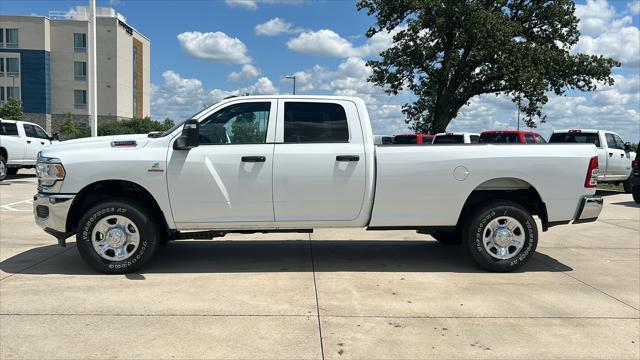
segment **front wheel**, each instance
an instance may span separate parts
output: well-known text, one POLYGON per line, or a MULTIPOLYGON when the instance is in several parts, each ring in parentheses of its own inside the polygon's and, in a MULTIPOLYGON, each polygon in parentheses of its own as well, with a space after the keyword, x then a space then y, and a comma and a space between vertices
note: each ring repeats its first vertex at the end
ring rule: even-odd
POLYGON ((640 204, 640 185, 637 185, 633 187, 632 191, 632 195, 635 202, 640 204))
POLYGON ((632 190, 633 186, 631 183, 631 177, 622 183, 623 185, 624 193, 628 194, 632 193, 632 190))
POLYGON ((6 178, 7 174, 7 169, 6 158, 2 155, 0 155, 0 181, 4 180, 6 178))
POLYGON ((107 201, 99 204, 88 210, 79 223, 76 237, 78 250, 82 258, 92 267, 101 272, 111 274, 120 274, 131 273, 145 265, 152 257, 156 250, 159 243, 156 224, 149 212, 143 207, 133 202, 123 200, 121 201, 107 201))
POLYGON ((465 230, 465 236, 468 250, 475 261, 485 269, 497 272, 507 272, 516 270, 525 264, 533 255, 537 246, 538 237, 536 223, 527 210, 515 203, 504 201, 497 201, 475 212, 470 219, 465 230))

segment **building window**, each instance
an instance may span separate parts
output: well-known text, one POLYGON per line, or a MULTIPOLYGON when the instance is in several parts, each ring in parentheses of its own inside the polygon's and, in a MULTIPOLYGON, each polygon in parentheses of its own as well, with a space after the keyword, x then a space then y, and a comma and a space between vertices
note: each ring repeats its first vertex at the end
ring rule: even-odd
POLYGON ((87 43, 86 34, 82 33, 74 33, 74 51, 77 52, 86 52, 87 43))
POLYGON ((87 94, 86 90, 74 90, 74 107, 77 109, 85 109, 87 106, 87 94))
POLYGON ((20 88, 18 87, 12 86, 8 86, 10 87, 6 87, 6 99, 13 99, 20 100, 20 88))
POLYGON ((5 102, 5 89, 4 87, 0 87, 0 104, 4 104, 5 102))
POLYGON ((0 28, 0 48, 3 48, 4 46, 4 29, 2 28, 0 28))
POLYGON ((18 48, 18 29, 5 29, 5 47, 8 48, 18 48))
POLYGON ((5 75, 5 59, 1 57, 0 58, 0 77, 4 77, 5 75))
POLYGON ((6 58, 6 72, 8 77, 18 77, 20 72, 19 59, 17 58, 6 58))
POLYGON ((84 61, 74 61, 74 79, 77 81, 86 81, 87 73, 87 63, 84 61))

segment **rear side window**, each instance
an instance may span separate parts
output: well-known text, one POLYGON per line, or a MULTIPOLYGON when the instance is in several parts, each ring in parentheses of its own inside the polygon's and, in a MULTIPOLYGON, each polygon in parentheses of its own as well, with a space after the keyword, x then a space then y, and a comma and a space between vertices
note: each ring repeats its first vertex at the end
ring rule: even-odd
POLYGON ((599 137, 597 133, 567 133, 563 132, 561 133, 554 133, 549 140, 549 143, 570 143, 589 144, 593 144, 600 149, 600 141, 599 137))
POLYGON ((348 142, 349 138, 348 125, 345 109, 340 105, 332 103, 292 102, 286 102, 284 113, 284 143, 337 143, 348 142))
POLYGON ((542 144, 546 143, 546 141, 542 136, 536 135, 535 136, 536 143, 540 143, 542 144))
POLYGON ((518 143, 518 134, 510 134, 492 133, 487 134, 481 134, 479 141, 481 143, 518 143))
POLYGON ((464 143, 464 136, 462 135, 439 135, 441 136, 436 136, 433 141, 433 144, 459 144, 464 143))
POLYGON ((529 144, 534 143, 535 143, 534 138, 535 137, 531 134, 525 134, 525 142, 529 144))
POLYGON ((14 136, 18 136, 18 132, 17 125, 14 123, 9 123, 3 122, 1 123, 0 124, 0 135, 14 136))
POLYGON ((479 136, 477 135, 470 135, 470 143, 478 143, 479 141, 479 136))
POLYGON ((414 136, 396 136, 394 139, 394 143, 397 144, 417 144, 417 136, 413 135, 414 136))

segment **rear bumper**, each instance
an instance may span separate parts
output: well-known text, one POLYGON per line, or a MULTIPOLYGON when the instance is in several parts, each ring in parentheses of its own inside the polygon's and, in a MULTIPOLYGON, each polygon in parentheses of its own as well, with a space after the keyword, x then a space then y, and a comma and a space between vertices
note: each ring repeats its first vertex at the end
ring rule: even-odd
POLYGON ((603 204, 603 198, 599 196, 586 196, 581 199, 576 217, 573 223, 575 224, 591 222, 596 221, 602 210, 603 204))
POLYGON ((65 194, 47 194, 37 193, 33 199, 33 207, 35 222, 48 233, 57 238, 60 245, 64 245, 67 238, 74 233, 67 232, 66 227, 67 217, 75 195, 65 194))

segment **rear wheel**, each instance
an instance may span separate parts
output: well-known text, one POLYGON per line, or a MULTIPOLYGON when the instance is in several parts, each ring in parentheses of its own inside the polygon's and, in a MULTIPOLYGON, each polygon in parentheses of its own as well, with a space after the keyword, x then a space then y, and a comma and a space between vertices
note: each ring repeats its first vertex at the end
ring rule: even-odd
POLYGON ((536 223, 527 210, 515 203, 504 201, 497 201, 477 211, 472 215, 464 232, 467 248, 474 260, 483 268, 491 271, 502 272, 514 271, 524 265, 533 255, 537 246, 538 237, 536 223))
POLYGON ((640 203, 640 185, 637 185, 633 187, 632 192, 633 198, 636 203, 640 203))
POLYGON ((93 268, 103 273, 116 274, 131 273, 145 265, 153 256, 158 246, 159 242, 156 223, 145 208, 136 203, 125 200, 120 201, 108 201, 100 203, 89 210, 80 221, 76 237, 78 250, 82 258, 93 268))

